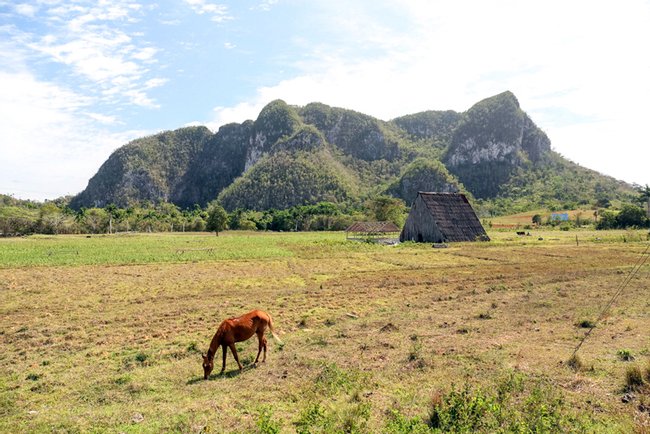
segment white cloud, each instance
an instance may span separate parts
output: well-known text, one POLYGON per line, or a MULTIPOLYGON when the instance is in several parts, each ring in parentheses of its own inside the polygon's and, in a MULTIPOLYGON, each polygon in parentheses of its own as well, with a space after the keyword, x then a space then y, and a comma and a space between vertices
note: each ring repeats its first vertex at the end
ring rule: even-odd
POLYGON ((144 48, 139 50, 134 53, 131 57, 131 58, 144 61, 150 61, 154 59, 154 57, 158 51, 156 48, 150 47, 146 47, 144 48))
POLYGON ((90 103, 88 98, 53 84, 40 81, 29 73, 24 72, 0 72, 0 81, 3 87, 3 94, 0 100, 0 129, 3 133, 3 139, 0 143, 0 153, 3 157, 0 172, 0 191, 14 193, 16 197, 42 200, 51 199, 67 194, 76 194, 84 188, 88 180, 116 147, 144 133, 131 131, 114 133, 102 128, 100 124, 111 124, 115 119, 111 117, 87 111, 90 103))
POLYGON ((111 1, 82 1, 74 4, 64 3, 43 4, 41 19, 48 27, 48 33, 39 35, 13 29, 10 33, 13 42, 31 51, 34 62, 50 61, 61 66, 65 66, 72 79, 86 80, 86 88, 99 97, 104 96, 111 98, 104 102, 112 103, 129 102, 140 106, 157 107, 157 103, 146 93, 150 72, 146 65, 154 63, 158 49, 151 46, 140 47, 140 38, 136 32, 129 33, 125 25, 138 20, 132 15, 142 9, 139 4, 131 0, 111 1))
POLYGON ((118 123, 117 117, 109 115, 105 115, 100 113, 86 112, 88 113, 85 113, 88 117, 102 124, 109 125, 115 124, 118 123))
POLYGON ((144 86, 147 90, 148 89, 154 88, 162 86, 168 82, 168 80, 167 79, 159 78, 155 78, 149 80, 145 82, 144 86))
POLYGON ((30 17, 34 17, 38 8, 34 5, 29 4, 25 3, 21 3, 23 4, 19 4, 15 5, 15 10, 18 14, 30 17))
POLYGON ((229 13, 227 5, 217 3, 213 3, 206 0, 185 0, 185 3, 191 7, 194 12, 200 15, 206 14, 211 16, 211 20, 218 23, 221 23, 232 19, 232 17, 229 13))
POLYGON ((650 35, 650 4, 641 0, 630 0, 624 6, 605 1, 576 1, 567 3, 559 0, 532 3, 507 0, 496 2, 464 1, 453 2, 412 0, 373 2, 363 7, 356 4, 354 12, 339 14, 349 2, 340 0, 319 3, 322 28, 336 29, 337 45, 302 46, 312 52, 295 65, 302 73, 273 85, 258 88, 256 96, 247 102, 215 109, 213 128, 221 122, 254 119, 263 105, 276 98, 300 105, 313 101, 354 109, 384 119, 430 109, 453 109, 462 112, 479 100, 506 90, 514 91, 523 109, 549 134, 554 148, 574 161, 631 182, 650 183, 650 172, 645 168, 650 152, 639 141, 645 134, 647 103, 650 93, 650 57, 644 55, 650 35), (374 14, 383 8, 384 15, 394 15, 394 19, 378 19, 374 14))
POLYGON ((240 123, 249 119, 255 119, 265 104, 271 100, 265 100, 264 97, 259 97, 253 102, 246 102, 240 103, 232 107, 217 107, 213 109, 213 116, 212 120, 206 123, 207 127, 214 131, 217 131, 219 127, 229 123, 235 122, 240 123))
POLYGON ((255 10, 270 11, 272 7, 276 5, 278 2, 278 0, 264 0, 255 5, 250 9, 255 10))

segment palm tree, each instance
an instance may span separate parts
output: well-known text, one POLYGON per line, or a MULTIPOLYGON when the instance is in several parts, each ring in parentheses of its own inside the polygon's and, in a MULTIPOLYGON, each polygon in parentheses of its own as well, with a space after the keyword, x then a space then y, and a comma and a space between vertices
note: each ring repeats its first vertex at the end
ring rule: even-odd
POLYGON ((647 183, 644 187, 638 187, 637 191, 639 195, 638 200, 642 206, 646 206, 646 212, 648 217, 650 218, 650 187, 647 183))

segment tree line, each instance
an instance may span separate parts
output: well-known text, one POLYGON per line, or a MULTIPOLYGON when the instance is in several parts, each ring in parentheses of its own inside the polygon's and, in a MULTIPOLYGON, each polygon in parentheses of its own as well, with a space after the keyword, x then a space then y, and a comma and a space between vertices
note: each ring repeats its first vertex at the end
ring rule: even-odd
MULTIPOLYGON (((284 209, 272 209, 261 211, 242 209, 227 212, 218 201, 212 201, 204 208, 197 205, 191 208, 183 209, 169 202, 140 202, 121 209, 113 204, 102 207, 82 208, 75 210, 69 207, 69 198, 62 198, 42 203, 18 200, 8 196, 0 195, 0 236, 9 236, 33 234, 98 234, 124 232, 194 232, 213 231, 218 233, 226 229, 237 230, 281 231, 341 231, 357 221, 390 221, 402 227, 409 210, 403 200, 385 195, 374 196, 360 203, 336 203, 323 201, 312 205, 302 205, 284 209)), ((623 203, 616 209, 610 208, 610 203, 600 209, 593 220, 581 217, 574 222, 562 222, 549 218, 545 223, 539 214, 533 217, 532 224, 570 227, 591 224, 597 229, 638 228, 650 227, 646 209, 650 195, 650 186, 636 188, 637 195, 628 203, 623 203)), ((475 204, 479 215, 485 214, 482 200, 475 204)))
POLYGON ((257 211, 237 209, 229 213, 216 201, 210 202, 204 209, 197 205, 186 210, 168 202, 142 202, 123 208, 110 204, 104 207, 81 208, 75 211, 68 206, 69 201, 58 199, 40 204, 32 201, 0 201, 0 236, 9 236, 35 234, 100 234, 124 232, 195 232, 212 231, 218 233, 226 229, 238 230, 285 231, 336 231, 343 230, 356 221, 392 221, 399 225, 404 223, 408 210, 403 201, 387 196, 377 196, 359 205, 341 204, 322 202, 312 205, 302 205, 280 210, 276 209, 257 211))

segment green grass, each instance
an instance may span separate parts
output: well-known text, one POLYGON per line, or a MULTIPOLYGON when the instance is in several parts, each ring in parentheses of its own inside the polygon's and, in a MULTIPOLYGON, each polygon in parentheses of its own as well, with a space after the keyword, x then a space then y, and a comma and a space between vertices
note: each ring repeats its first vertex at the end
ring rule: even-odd
MULTIPOLYGON (((38 235, 16 238, 0 238, 0 268, 43 266, 64 266, 120 264, 187 263, 233 260, 259 260, 295 257, 304 254, 317 257, 323 257, 329 254, 350 254, 382 251, 382 246, 365 243, 346 242, 344 234, 339 232, 310 232, 288 233, 258 232, 224 232, 218 237, 209 233, 172 233, 97 235, 38 235)), ((491 243, 474 243, 481 248, 497 245, 544 246, 562 244, 574 244, 577 235, 579 242, 590 244, 622 241, 635 243, 647 240, 646 231, 574 231, 570 232, 552 231, 531 231, 531 237, 518 237, 511 231, 490 231, 491 243)), ((429 249, 429 244, 405 243, 397 249, 429 249)))
POLYGON ((267 233, 225 232, 218 237, 213 234, 179 234, 95 235, 65 235, 51 236, 39 235, 17 238, 0 238, 0 267, 50 266, 118 264, 178 263, 229 260, 258 260, 272 258, 282 258, 294 256, 296 249, 359 251, 372 250, 373 246, 365 246, 354 243, 345 243, 345 236, 340 233, 315 232, 309 233, 267 233))

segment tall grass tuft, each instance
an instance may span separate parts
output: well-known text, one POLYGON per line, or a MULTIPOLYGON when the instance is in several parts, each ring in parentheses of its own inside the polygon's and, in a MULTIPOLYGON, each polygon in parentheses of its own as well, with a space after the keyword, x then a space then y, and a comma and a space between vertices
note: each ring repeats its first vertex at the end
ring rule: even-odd
POLYGON ((640 390, 644 385, 645 382, 643 378, 642 372, 638 366, 631 366, 626 369, 625 374, 625 383, 624 390, 627 392, 631 392, 640 390))
POLYGON ((582 361, 578 355, 577 354, 573 354, 569 360, 568 359, 567 364, 573 371, 578 371, 582 370, 584 366, 582 361))

